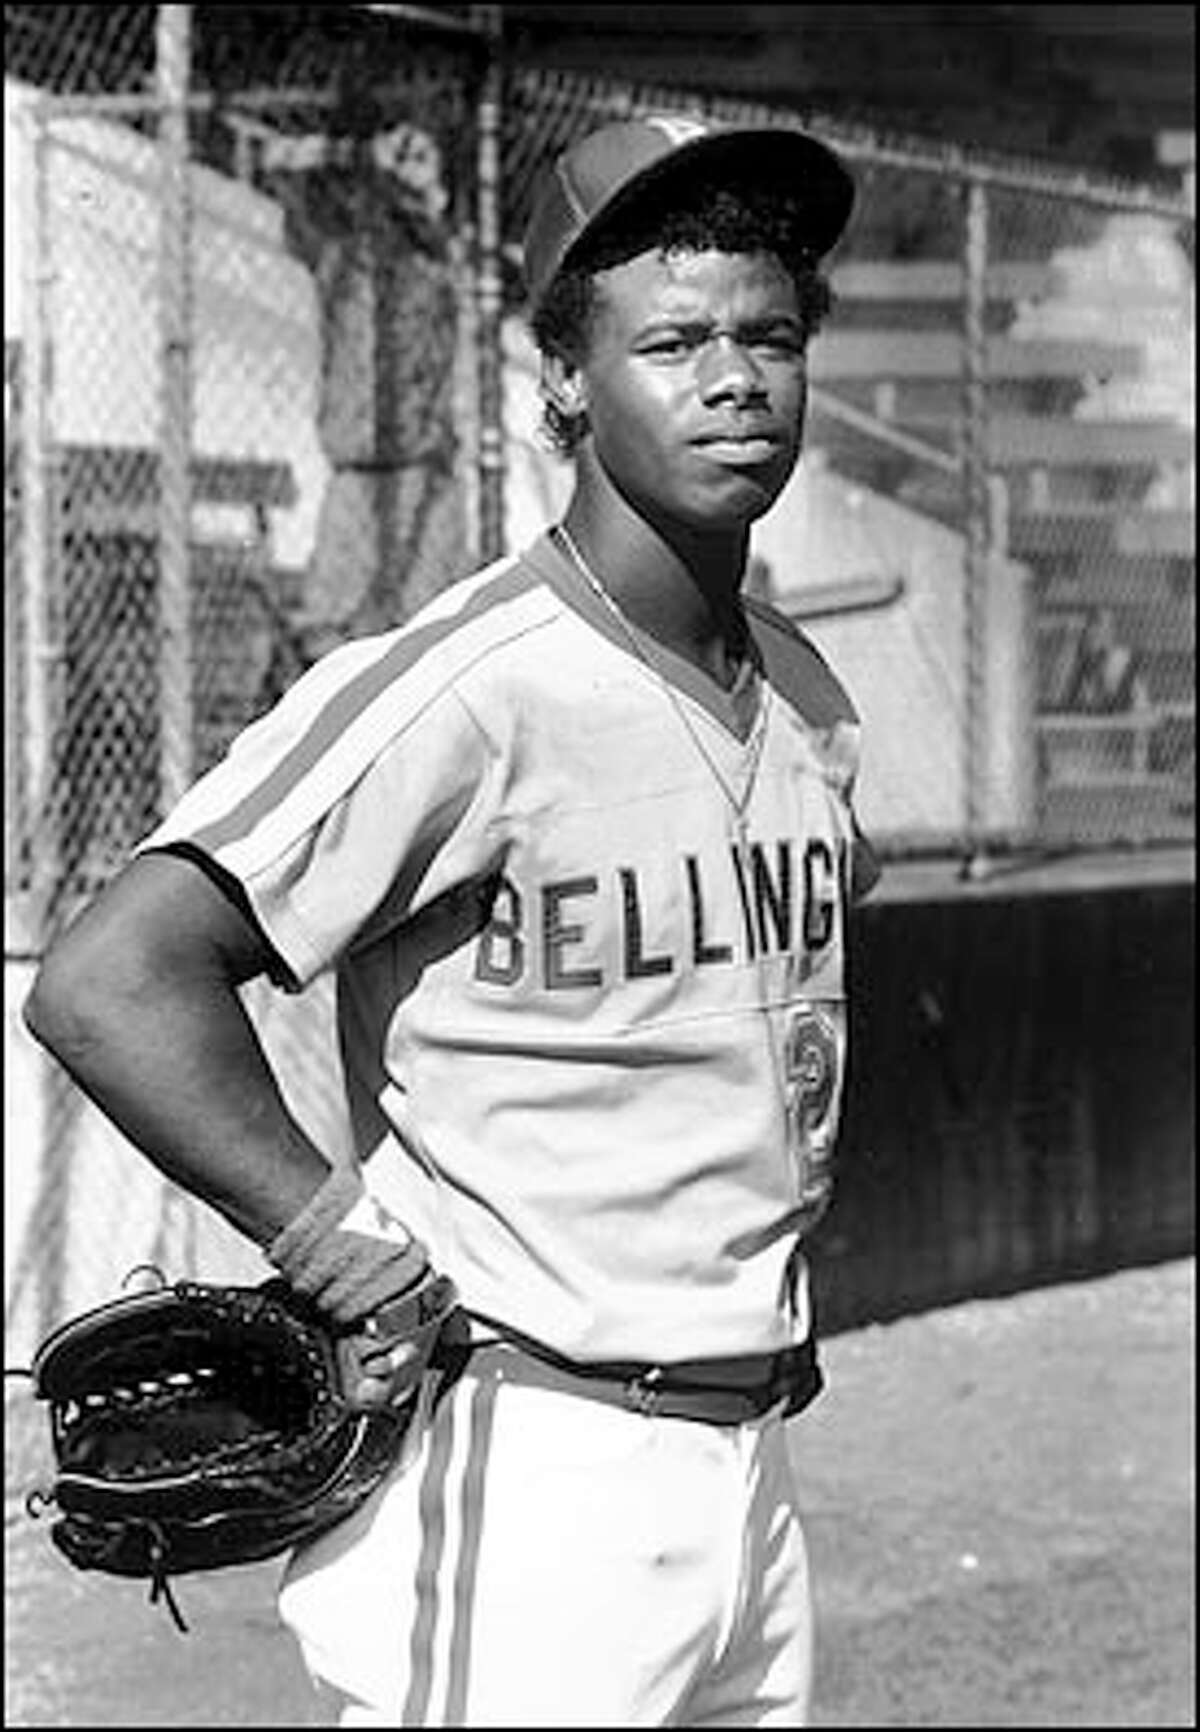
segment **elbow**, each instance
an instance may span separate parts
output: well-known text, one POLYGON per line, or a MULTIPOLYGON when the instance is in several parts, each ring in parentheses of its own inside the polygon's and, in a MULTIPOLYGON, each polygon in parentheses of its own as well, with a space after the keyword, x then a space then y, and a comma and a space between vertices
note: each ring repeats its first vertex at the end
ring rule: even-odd
POLYGON ((138 1012, 151 998, 146 936, 173 929, 169 918, 155 921, 148 927, 140 916, 140 901, 129 892, 133 874, 128 870, 75 917, 48 945, 23 1006, 23 1021, 32 1037, 70 1070, 100 1043, 134 1026, 138 1012))
POLYGON ((160 1038, 164 1024, 182 1013, 224 1002, 235 993, 238 980, 249 976, 247 929, 241 915, 188 863, 151 857, 134 862, 49 946, 23 1006, 23 1020, 32 1037, 75 1074, 103 1073, 110 1064, 140 1054, 160 1038))
POLYGON ((22 1008, 23 1021, 32 1038, 70 1068, 87 1047, 103 1023, 106 997, 93 968, 74 955, 74 946, 61 942, 49 951, 41 964, 22 1008))
POLYGON ((65 981, 52 953, 42 960, 22 1008, 22 1019, 27 1030, 43 1046, 53 1051, 62 1039, 70 998, 65 981))

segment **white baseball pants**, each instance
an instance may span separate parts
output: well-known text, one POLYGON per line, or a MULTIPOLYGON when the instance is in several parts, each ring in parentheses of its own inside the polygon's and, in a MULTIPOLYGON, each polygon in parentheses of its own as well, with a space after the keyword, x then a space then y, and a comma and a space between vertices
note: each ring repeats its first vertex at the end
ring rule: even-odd
POLYGON ((787 1444, 788 1426, 776 1415, 731 1428, 638 1414, 582 1396, 507 1382, 501 1370, 468 1371, 438 1407, 413 1456, 357 1514, 292 1557, 281 1588, 280 1614, 298 1638, 311 1675, 344 1696, 343 1726, 592 1726, 793 1727, 806 1725, 811 1676, 812 1620, 807 1561, 787 1444))

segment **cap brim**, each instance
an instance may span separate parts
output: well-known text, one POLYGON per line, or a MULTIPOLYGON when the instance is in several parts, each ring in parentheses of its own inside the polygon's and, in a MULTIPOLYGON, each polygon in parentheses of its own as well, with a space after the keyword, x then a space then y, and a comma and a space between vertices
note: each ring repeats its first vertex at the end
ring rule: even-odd
POLYGON ((704 134, 678 144, 669 154, 647 164, 591 213, 586 225, 565 250, 554 274, 613 220, 650 197, 661 198, 674 182, 686 182, 698 173, 717 169, 732 181, 789 192, 799 200, 804 238, 816 258, 825 255, 845 231, 855 200, 855 182, 839 160, 823 143, 800 131, 787 128, 759 128, 704 134))

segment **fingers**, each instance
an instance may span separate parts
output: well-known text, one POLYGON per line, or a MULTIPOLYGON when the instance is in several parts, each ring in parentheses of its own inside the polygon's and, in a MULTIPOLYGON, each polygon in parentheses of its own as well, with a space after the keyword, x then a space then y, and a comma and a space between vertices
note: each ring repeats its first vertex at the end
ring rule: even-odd
POLYGON ((398 1383, 393 1379, 362 1374, 347 1386, 346 1398, 353 1407, 376 1409, 402 1406, 414 1398, 417 1386, 410 1378, 398 1383))
POLYGON ((413 1397, 414 1389, 409 1381, 398 1388, 391 1379, 363 1374, 348 1391, 347 1398, 353 1406, 365 1409, 380 1409, 404 1404, 413 1397))
POLYGON ((362 1334, 342 1340, 339 1346, 343 1370, 343 1385, 347 1398, 353 1405, 373 1408, 402 1404, 411 1398, 418 1386, 423 1368, 423 1358, 414 1342, 380 1342, 362 1334))
POLYGON ((357 1350, 360 1367, 364 1374, 382 1378, 387 1378, 403 1371, 418 1359, 417 1345, 410 1341, 389 1346, 375 1345, 370 1343, 358 1345, 357 1350))
POLYGON ((433 1277, 358 1321, 339 1341, 343 1390, 356 1405, 402 1405, 416 1393, 425 1369, 457 1301, 457 1292, 448 1277, 433 1277))

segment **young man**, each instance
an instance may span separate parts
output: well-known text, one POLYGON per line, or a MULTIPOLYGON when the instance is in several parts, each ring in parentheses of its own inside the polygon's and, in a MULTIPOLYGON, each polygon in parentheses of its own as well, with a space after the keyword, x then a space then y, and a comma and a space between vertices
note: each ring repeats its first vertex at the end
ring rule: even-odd
POLYGON ((750 529, 783 489, 801 450, 808 344, 828 301, 817 267, 848 221, 853 184, 835 155, 798 131, 715 131, 670 118, 604 127, 556 163, 527 233, 526 266, 550 432, 577 467, 570 509, 535 545, 449 588, 401 629, 332 651, 186 797, 45 961, 28 1009, 30 1026, 153 1162, 258 1242, 272 1263, 361 1341, 362 1401, 437 1387, 415 1450, 367 1507, 292 1559, 280 1603, 314 1674, 346 1697, 346 1725, 801 1724, 810 1690, 811 1603, 788 1445, 791 1422, 820 1389, 803 1242, 826 1206, 845 1055, 844 950, 848 906, 870 876, 850 806, 859 734, 851 703, 810 643, 783 618, 741 594, 750 529), (288 991, 337 969, 341 1045, 360 1162, 335 1171, 289 1116, 239 1003, 238 984, 263 971, 288 991), (371 1316, 430 1260, 456 1283, 471 1349, 443 1376, 370 1329, 371 1316))

